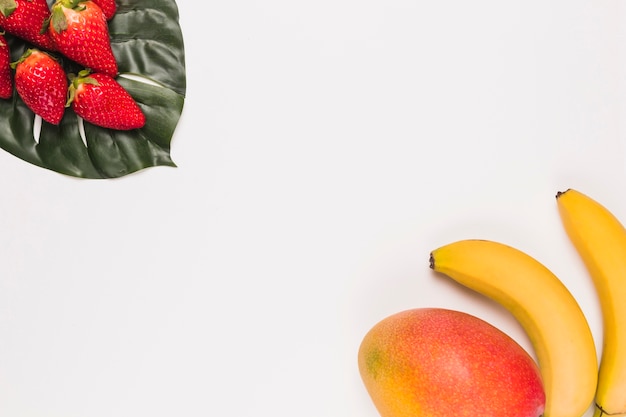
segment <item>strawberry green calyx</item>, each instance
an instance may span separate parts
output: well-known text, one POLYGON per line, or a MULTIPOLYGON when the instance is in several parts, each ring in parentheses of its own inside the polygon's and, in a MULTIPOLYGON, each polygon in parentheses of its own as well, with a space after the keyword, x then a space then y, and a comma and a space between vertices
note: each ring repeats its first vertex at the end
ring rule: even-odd
POLYGON ((36 48, 29 48, 22 54, 18 60, 10 63, 11 68, 14 69, 16 68, 18 64, 22 63, 24 61, 31 55, 34 53, 38 53, 41 52, 45 54, 55 61, 59 61, 58 60, 55 56, 51 54, 36 48))
POLYGON ((65 107, 70 107, 75 97, 77 88, 82 84, 86 84, 99 85, 98 81, 94 78, 88 75, 92 72, 88 69, 84 69, 78 73, 78 75, 71 73, 68 74, 69 83, 68 92, 68 97, 66 102, 65 107))
POLYGON ((23 62, 25 58, 31 54, 32 54, 32 49, 27 49, 20 57, 18 60, 10 63, 10 67, 13 69, 15 69, 19 63, 23 62))
MULTIPOLYGON (((82 3, 86 0, 57 0, 53 5, 51 9, 51 23, 57 33, 60 33, 68 28, 66 16, 63 10, 64 8, 69 9, 80 11, 86 8, 82 3)), ((15 1, 13 0, 5 0, 8 1, 15 1)))
POLYGON ((79 10, 84 8, 84 6, 80 4, 83 3, 88 0, 58 0, 57 2, 68 8, 75 9, 79 10))
POLYGON ((17 7, 17 5, 16 0, 0 0, 0 13, 6 17, 8 17, 14 12, 17 7))
POLYGON ((51 10, 51 14, 50 23, 55 31, 59 33, 67 29, 67 21, 65 15, 63 11, 63 6, 59 3, 55 3, 51 10))
POLYGON ((22 54, 18 60, 10 63, 10 65, 12 69, 16 69, 17 65, 21 63, 35 51, 37 50, 30 48, 29 48, 22 54))

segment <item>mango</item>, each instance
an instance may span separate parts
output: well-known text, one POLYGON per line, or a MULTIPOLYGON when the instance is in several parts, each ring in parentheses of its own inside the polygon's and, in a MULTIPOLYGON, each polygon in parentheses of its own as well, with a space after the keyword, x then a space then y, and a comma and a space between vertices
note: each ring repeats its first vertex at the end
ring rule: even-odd
POLYGON ((358 366, 363 383, 381 417, 537 417, 542 415, 545 407, 545 394, 538 366, 530 354, 508 335, 485 321, 467 313, 441 308, 416 308, 391 315, 374 325, 363 338, 358 353, 358 366))

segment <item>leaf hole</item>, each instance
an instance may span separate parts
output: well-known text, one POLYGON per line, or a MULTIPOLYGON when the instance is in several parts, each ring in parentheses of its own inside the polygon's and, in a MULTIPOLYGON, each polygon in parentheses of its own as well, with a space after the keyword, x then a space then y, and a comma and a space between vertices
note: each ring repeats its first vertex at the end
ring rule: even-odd
POLYGON ((86 147, 87 147, 87 143, 85 131, 84 126, 84 122, 82 118, 77 116, 77 120, 79 132, 81 139, 86 147))
POLYGON ((153 86, 162 87, 162 85, 149 78, 146 77, 139 74, 129 73, 122 73, 124 74, 119 74, 119 77, 125 78, 136 81, 145 83, 153 86))
POLYGON ((35 115, 33 126, 33 136, 36 143, 39 143, 40 136, 42 124, 42 120, 41 116, 37 115, 35 115))

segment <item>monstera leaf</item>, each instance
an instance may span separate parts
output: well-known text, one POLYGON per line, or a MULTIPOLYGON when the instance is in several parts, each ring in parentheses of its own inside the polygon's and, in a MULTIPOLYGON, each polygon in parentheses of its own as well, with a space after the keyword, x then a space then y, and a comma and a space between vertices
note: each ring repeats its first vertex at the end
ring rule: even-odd
MULTIPOLYGON (((70 108, 66 109, 62 122, 57 126, 48 123, 35 116, 15 93, 12 99, 0 100, 0 147, 29 163, 67 175, 82 178, 117 178, 149 167, 160 166, 175 166, 170 155, 170 142, 183 109, 186 87, 186 79, 183 38, 178 19, 178 8, 174 0, 117 0, 117 14, 109 23, 113 52, 117 59, 120 75, 117 79, 136 100, 146 115, 146 124, 143 128, 129 131, 119 131, 97 127, 81 120, 70 108)), ((6 33, 12 60, 17 60, 30 45, 6 33)), ((76 72, 83 68, 67 59, 62 59, 66 72, 76 72)))

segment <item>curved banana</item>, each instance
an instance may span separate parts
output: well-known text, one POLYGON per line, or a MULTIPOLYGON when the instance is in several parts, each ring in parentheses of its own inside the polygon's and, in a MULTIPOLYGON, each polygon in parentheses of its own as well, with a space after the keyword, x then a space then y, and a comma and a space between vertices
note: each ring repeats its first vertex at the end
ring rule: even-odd
POLYGON ((618 219, 607 209, 596 201, 573 189, 557 193, 557 206, 566 232, 583 261, 589 272, 597 292, 603 317, 603 347, 601 356, 596 397, 596 410, 594 416, 611 415, 622 416, 626 415, 626 231, 618 219))
POLYGON ((554 274, 536 259, 517 249, 497 242, 485 240, 462 240, 441 247, 431 252, 429 265, 433 270, 444 274, 463 285, 488 297, 506 307, 524 328, 534 348, 543 380, 546 397, 545 417, 581 417, 593 403, 597 379, 597 358, 594 340, 589 325, 579 305, 570 292, 554 274))

